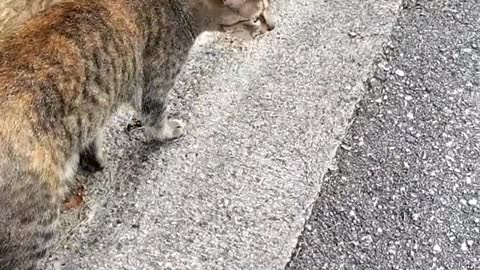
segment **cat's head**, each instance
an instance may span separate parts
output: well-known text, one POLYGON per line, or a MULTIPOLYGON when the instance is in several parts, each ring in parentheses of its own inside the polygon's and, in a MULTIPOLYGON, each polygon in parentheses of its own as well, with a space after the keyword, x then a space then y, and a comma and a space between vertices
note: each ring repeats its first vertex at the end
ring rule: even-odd
POLYGON ((270 0, 210 0, 216 2, 217 6, 215 25, 216 30, 232 33, 234 35, 243 39, 252 39, 263 35, 271 31, 275 28, 275 24, 274 19, 271 13, 270 0))

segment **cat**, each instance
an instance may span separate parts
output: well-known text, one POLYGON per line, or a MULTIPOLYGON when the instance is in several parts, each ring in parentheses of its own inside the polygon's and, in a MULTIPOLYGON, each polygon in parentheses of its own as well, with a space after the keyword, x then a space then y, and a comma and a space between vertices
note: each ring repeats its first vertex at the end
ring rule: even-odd
POLYGON ((179 119, 167 119, 168 94, 197 37, 204 32, 230 32, 253 39, 272 31, 274 26, 269 0, 74 0, 55 4, 32 16, 3 38, 0 44, 0 147, 0 270, 35 270, 38 260, 44 257, 55 235, 60 207, 66 193, 68 184, 79 164, 92 171, 101 170, 104 163, 101 151, 102 128, 121 105, 130 105, 139 112, 147 136, 152 140, 163 141, 178 139, 184 135, 184 123, 179 119))

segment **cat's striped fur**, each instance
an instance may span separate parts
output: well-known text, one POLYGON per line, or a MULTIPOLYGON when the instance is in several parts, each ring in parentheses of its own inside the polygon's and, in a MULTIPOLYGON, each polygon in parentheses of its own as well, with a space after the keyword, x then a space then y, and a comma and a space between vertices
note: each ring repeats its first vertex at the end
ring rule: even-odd
POLYGON ((14 270, 35 269, 36 261, 43 257, 55 232, 55 224, 66 189, 68 179, 72 177, 79 161, 94 170, 101 168, 100 136, 102 128, 120 105, 129 103, 140 112, 147 133, 155 140, 166 140, 178 138, 183 135, 183 122, 166 117, 167 95, 188 54, 195 39, 201 32, 230 30, 247 31, 253 35, 266 32, 272 29, 267 0, 75 0, 54 5, 35 15, 6 36, 0 45, 0 270, 14 270))

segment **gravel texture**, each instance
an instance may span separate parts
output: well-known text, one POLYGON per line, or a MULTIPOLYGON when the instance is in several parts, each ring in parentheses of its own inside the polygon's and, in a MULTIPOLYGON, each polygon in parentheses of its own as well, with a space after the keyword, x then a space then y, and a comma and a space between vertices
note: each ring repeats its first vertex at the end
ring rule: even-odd
POLYGON ((370 81, 365 98, 360 102, 351 126, 336 156, 337 167, 328 172, 309 220, 306 225, 296 249, 286 270, 329 269, 480 269, 480 55, 480 6, 477 0, 451 1, 447 0, 419 1, 415 4, 411 2, 407 4, 393 30, 392 42, 386 45, 383 60, 378 62, 375 74, 370 81))

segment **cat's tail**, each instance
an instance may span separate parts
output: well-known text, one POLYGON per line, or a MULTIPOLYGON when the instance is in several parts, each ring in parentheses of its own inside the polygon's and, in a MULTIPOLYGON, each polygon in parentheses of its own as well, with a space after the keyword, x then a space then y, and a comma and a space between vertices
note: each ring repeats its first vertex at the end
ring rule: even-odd
POLYGON ((7 166, 3 164, 0 167, 0 270, 32 270, 36 269, 36 264, 45 254, 55 233, 60 204, 54 191, 48 183, 43 183, 40 181, 41 177, 31 172, 23 171, 16 164, 7 166))

